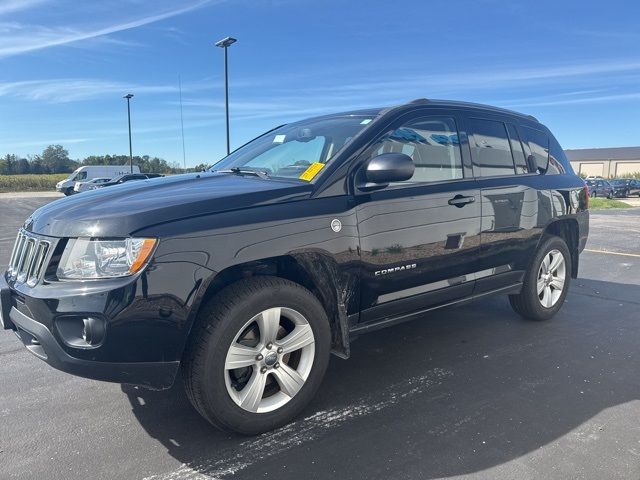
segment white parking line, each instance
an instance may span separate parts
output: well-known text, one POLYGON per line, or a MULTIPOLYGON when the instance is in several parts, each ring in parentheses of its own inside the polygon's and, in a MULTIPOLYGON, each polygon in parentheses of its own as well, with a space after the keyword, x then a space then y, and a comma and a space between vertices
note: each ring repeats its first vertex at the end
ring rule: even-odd
POLYGON ((640 254, 624 253, 620 252, 616 252, 604 250, 586 249, 585 247, 584 251, 593 253, 597 253, 613 255, 624 256, 636 257, 640 257, 640 254))

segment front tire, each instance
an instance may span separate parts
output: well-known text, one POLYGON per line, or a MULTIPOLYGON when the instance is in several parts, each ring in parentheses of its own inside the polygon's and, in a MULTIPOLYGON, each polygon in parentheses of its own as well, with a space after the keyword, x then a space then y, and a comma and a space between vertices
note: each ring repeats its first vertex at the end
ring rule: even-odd
POLYGON ((320 385, 328 364, 330 348, 330 330, 326 313, 317 298, 305 288, 289 280, 264 276, 242 280, 225 288, 205 305, 197 320, 183 366, 186 392, 197 411, 212 424, 222 429, 252 435, 268 431, 288 423, 310 402, 320 385))
POLYGON ((548 320, 559 311, 566 297, 570 283, 572 269, 570 252, 564 240, 556 236, 549 236, 542 243, 525 275, 523 286, 519 294, 509 296, 510 304, 515 311, 526 319, 538 321, 548 320))

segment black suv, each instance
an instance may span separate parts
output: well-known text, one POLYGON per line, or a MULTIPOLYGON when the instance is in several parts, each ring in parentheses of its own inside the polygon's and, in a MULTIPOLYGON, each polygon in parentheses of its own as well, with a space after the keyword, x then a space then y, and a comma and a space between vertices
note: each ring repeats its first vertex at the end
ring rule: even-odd
POLYGON ((130 183, 55 201, 33 212, 19 232, 8 270, 0 279, 3 327, 13 329, 31 352, 58 369, 87 377, 160 389, 171 387, 180 369, 188 395, 198 411, 214 425, 247 434, 265 431, 290 421, 313 398, 322 380, 331 353, 348 358, 351 341, 360 334, 414 318, 425 318, 429 311, 493 294, 507 294, 516 313, 533 320, 548 320, 561 308, 588 234, 588 189, 574 173, 559 144, 548 129, 531 116, 491 107, 457 102, 417 100, 404 105, 323 116, 281 126, 249 142, 205 172, 130 183))

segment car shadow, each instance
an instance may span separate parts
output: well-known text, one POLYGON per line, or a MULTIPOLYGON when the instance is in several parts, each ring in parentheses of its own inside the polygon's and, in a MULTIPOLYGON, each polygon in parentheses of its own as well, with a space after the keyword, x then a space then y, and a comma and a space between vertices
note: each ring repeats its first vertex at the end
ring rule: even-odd
POLYGON ((640 304, 640 286, 580 279, 574 281, 566 304, 554 320, 540 323, 524 321, 513 313, 504 297, 489 298, 463 307, 432 312, 424 318, 362 336, 352 343, 352 358, 346 361, 333 357, 319 394, 298 420, 278 430, 252 438, 219 432, 204 421, 190 405, 179 380, 172 389, 158 392, 122 385, 137 419, 149 435, 159 440, 168 453, 185 465, 184 472, 194 471, 217 478, 250 478, 264 473, 270 466, 278 469, 278 478, 320 478, 337 475, 342 478, 387 478, 389 465, 406 477, 435 478, 477 472, 516 459, 564 436, 606 408, 640 398, 637 355, 640 333, 637 321, 640 304))

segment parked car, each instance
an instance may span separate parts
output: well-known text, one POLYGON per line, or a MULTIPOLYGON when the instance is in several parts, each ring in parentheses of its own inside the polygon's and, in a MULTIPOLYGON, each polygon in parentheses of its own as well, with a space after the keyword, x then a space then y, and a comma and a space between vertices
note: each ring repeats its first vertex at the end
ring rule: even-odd
POLYGON ((109 181, 96 186, 98 188, 108 187, 110 186, 117 185, 132 181, 143 180, 160 177, 163 175, 157 174, 144 174, 138 173, 136 174, 127 174, 118 176, 113 178, 109 181))
POLYGON ((550 320, 562 307, 588 236, 588 191, 550 131, 533 117, 498 108, 458 102, 419 100, 402 105, 322 116, 282 126, 254 139, 206 171, 96 190, 81 202, 74 198, 57 200, 33 212, 19 232, 8 271, 0 277, 1 314, 5 328, 13 329, 31 352, 58 369, 95 379, 136 384, 155 389, 169 388, 181 370, 188 396, 198 412, 214 425, 245 434, 264 432, 289 422, 316 396, 332 353, 347 359, 351 341, 361 334, 411 319, 423 319, 434 309, 496 294, 508 295, 514 311, 529 320, 550 320))
MULTIPOLYGON (((76 182, 85 182, 95 178, 104 177, 112 178, 116 176, 131 172, 131 167, 127 165, 118 166, 100 165, 94 166, 84 166, 80 167, 70 174, 69 177, 61 181, 56 184, 56 190, 66 195, 70 195, 74 193, 74 187, 76 182)), ((139 173, 139 166, 133 166, 133 173, 139 173)))
POLYGON ((636 195, 640 196, 640 181, 633 179, 615 179, 610 181, 613 191, 612 195, 615 197, 622 198, 631 196, 636 195))
POLYGON ((76 182, 74 186, 74 193, 80 193, 85 191, 89 191, 99 187, 99 185, 109 182, 111 178, 105 177, 100 177, 84 182, 76 182))
POLYGON ((601 179, 595 180, 586 180, 586 183, 589 189, 589 195, 592 197, 601 197, 612 198, 613 194, 613 188, 609 182, 605 180, 601 179))

